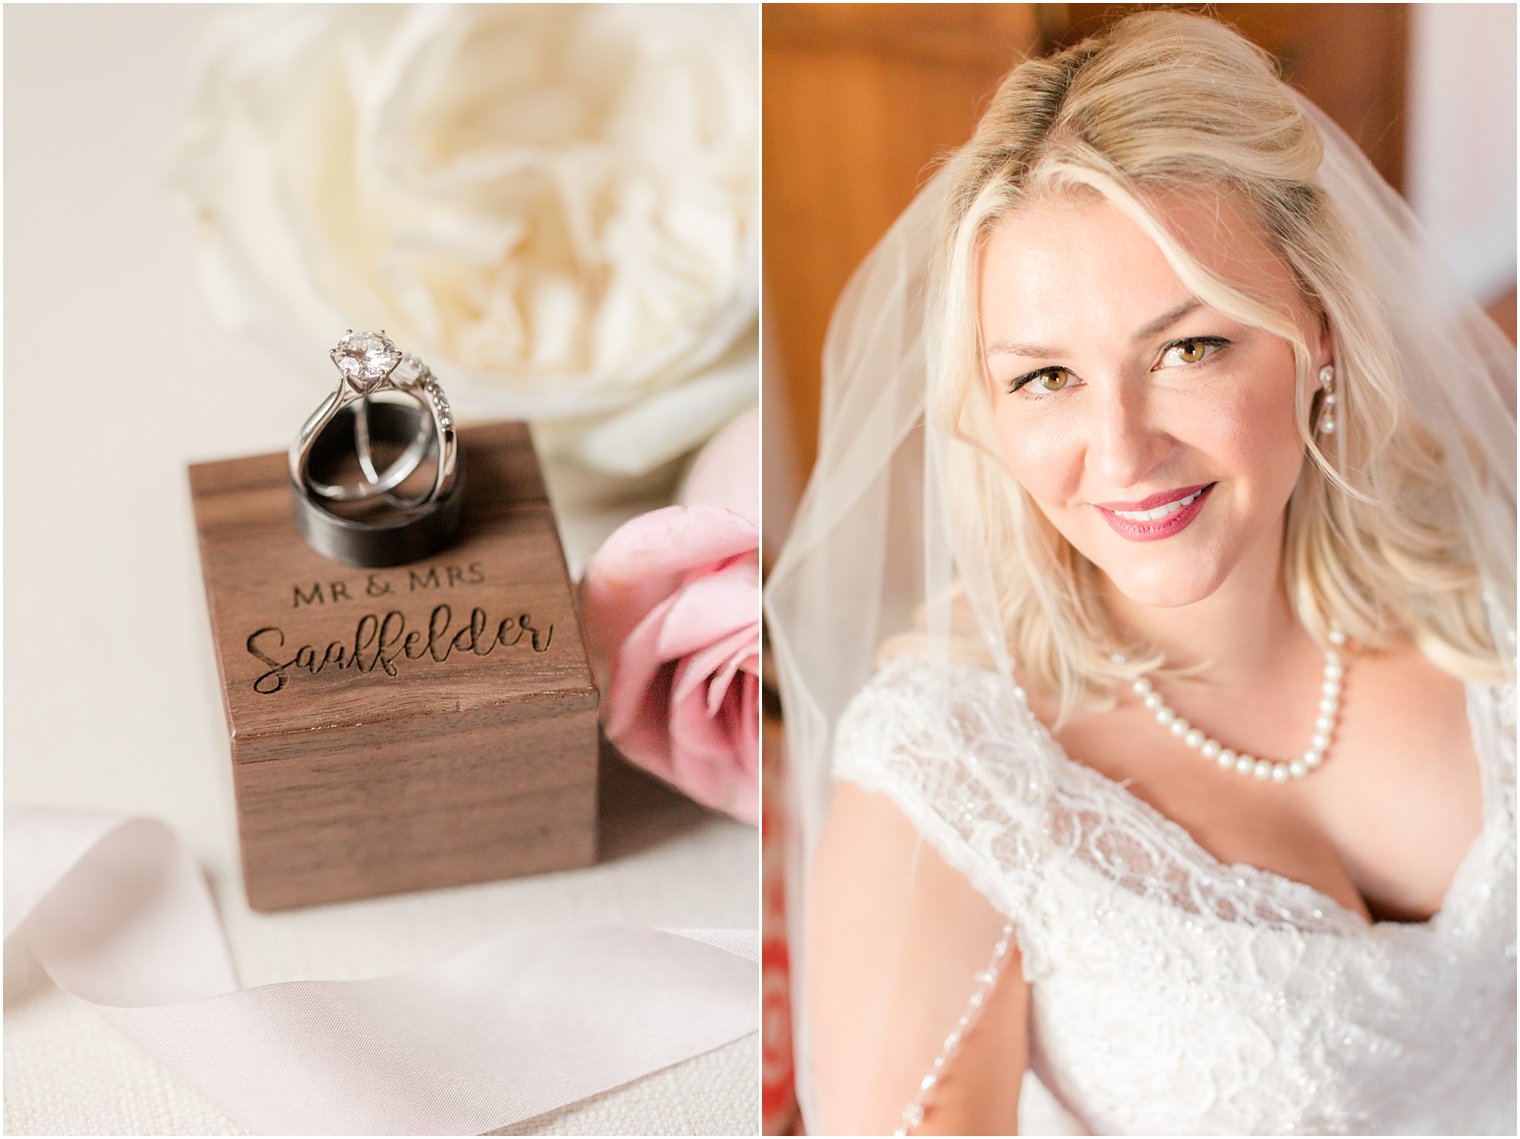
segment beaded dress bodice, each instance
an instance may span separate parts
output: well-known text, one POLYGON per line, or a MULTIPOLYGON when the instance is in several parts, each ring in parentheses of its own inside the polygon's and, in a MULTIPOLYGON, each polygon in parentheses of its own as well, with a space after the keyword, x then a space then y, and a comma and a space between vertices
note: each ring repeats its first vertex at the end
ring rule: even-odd
POLYGON ((1483 779, 1484 823, 1436 915, 1422 924, 1373 923, 1308 886, 1250 866, 1222 864, 1175 824, 1119 784, 1065 756, 1049 733, 1031 722, 1011 684, 985 669, 902 658, 884 665, 839 721, 834 776, 890 797, 929 842, 1013 923, 1030 994, 1031 1070, 1073 1118, 1094 1134, 1514 1134, 1516 1125, 1516 877, 1514 690, 1468 687, 1469 718, 1483 779))

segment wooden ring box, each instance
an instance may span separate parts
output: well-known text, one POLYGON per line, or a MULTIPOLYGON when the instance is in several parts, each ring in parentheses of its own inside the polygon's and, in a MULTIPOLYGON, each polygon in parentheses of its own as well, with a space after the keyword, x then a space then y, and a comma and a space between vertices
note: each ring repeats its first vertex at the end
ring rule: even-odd
POLYGON ((293 523, 285 453, 191 465, 189 478, 214 646, 229 732, 245 888, 250 906, 263 911, 482 881, 588 865, 596 856, 597 700, 563 553, 528 430, 519 422, 460 429, 469 475, 463 521, 452 547, 424 561, 385 569, 357 569, 322 558, 302 541, 293 523))

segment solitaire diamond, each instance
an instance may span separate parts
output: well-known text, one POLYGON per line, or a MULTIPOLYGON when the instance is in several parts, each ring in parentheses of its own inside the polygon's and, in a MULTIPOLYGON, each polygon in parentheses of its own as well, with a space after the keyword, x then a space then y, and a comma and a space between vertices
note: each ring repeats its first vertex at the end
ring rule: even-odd
POLYGON ((346 379, 355 387, 362 390, 372 387, 391 372, 401 360, 401 353, 394 344, 382 334, 366 332, 348 332, 331 351, 332 359, 346 379))

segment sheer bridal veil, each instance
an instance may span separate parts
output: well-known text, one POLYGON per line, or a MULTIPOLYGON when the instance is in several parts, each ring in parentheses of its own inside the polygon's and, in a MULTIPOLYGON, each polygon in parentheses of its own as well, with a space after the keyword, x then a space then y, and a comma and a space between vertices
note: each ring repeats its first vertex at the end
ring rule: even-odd
MULTIPOLYGON (((820 447, 810 483, 765 594, 768 629, 780 674, 787 737, 785 799, 795 1049, 799 1098, 808 1117, 818 1105, 810 1036, 810 870, 832 797, 831 758, 837 721, 852 697, 870 679, 885 645, 930 662, 974 660, 1014 687, 1015 651, 987 542, 965 523, 966 459, 978 441, 926 417, 945 331, 943 267, 953 162, 930 181, 854 275, 836 308, 824 353, 820 447)), ((1315 182, 1348 230, 1360 264, 1344 267, 1369 286, 1403 412, 1421 425, 1450 492, 1433 501, 1380 502, 1420 525, 1425 511, 1455 540, 1452 563, 1477 570, 1482 605, 1472 607, 1507 679, 1513 679, 1515 612, 1515 353, 1510 343, 1455 282, 1409 211, 1350 140, 1308 101, 1293 96, 1323 147, 1315 182)), ((899 963, 878 1005, 884 1010, 900 987, 921 985, 925 971, 991 960, 1000 924, 969 913, 966 923, 935 930, 933 957, 907 956, 888 934, 878 953, 899 963)), ((906 933, 915 921, 913 866, 860 884, 906 933)), ((979 983, 972 968, 920 1022, 933 1036, 929 1059, 971 1006, 979 983)), ((1354 428, 1331 437, 1324 457, 1344 484, 1327 492, 1368 495, 1383 490, 1363 485, 1354 428)), ((862 1041, 899 1029, 862 1007, 862 1041)), ((1341 395, 1344 418, 1358 415, 1358 376, 1351 374, 1341 395)), ((1041 732, 1023 701, 1015 701, 1016 731, 1041 732)), ((953 716, 954 680, 942 669, 941 708, 953 716)), ((998 907, 997 883, 972 881, 998 907)), ((922 773, 927 785, 941 777, 931 766, 922 773)))

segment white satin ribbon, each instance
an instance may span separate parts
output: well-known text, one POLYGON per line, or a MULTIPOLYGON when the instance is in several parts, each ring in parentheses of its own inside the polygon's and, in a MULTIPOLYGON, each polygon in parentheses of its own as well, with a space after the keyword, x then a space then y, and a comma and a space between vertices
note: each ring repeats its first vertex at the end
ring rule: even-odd
POLYGON ((758 1028, 758 937, 752 931, 674 931, 629 927, 578 927, 509 935, 444 962, 395 976, 363 981, 296 981, 239 989, 210 894, 196 864, 167 827, 152 819, 17 807, 5 810, 5 936, 20 935, 59 987, 95 1004, 189 1082, 255 1132, 271 1134, 477 1134, 517 1123, 718 1047, 758 1028))

